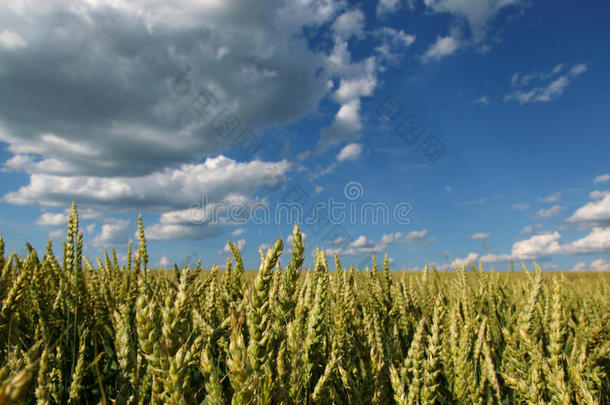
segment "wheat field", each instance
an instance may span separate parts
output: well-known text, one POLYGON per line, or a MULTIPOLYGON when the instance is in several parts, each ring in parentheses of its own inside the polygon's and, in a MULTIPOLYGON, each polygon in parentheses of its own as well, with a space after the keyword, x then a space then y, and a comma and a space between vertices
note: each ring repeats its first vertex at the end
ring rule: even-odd
POLYGON ((233 254, 224 267, 203 271, 200 267, 161 272, 150 270, 143 226, 139 218, 139 244, 133 253, 130 244, 126 265, 119 266, 114 250, 92 263, 83 256, 83 237, 78 228, 78 213, 73 205, 61 262, 53 254, 51 240, 42 258, 30 245, 28 257, 4 256, 4 242, 0 240, 0 342, 0 404, 477 404, 607 404, 610 397, 610 309, 609 280, 606 274, 569 277, 562 273, 544 273, 537 265, 518 274, 502 274, 474 267, 444 274, 427 268, 422 272, 391 272, 386 259, 379 269, 374 258, 371 270, 343 269, 338 257, 330 266, 323 251, 316 251, 314 268, 304 269, 305 245, 296 226, 289 264, 278 261, 284 246, 280 239, 262 257, 259 271, 247 278, 239 250, 231 244, 233 254))

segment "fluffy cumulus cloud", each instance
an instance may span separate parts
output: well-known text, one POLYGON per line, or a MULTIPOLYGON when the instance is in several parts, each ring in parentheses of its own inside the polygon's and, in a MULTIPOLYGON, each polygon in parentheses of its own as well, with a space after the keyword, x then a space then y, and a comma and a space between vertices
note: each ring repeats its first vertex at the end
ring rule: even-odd
POLYGON ((489 97, 485 96, 482 96, 478 98, 474 100, 473 99, 473 103, 485 105, 489 105, 490 103, 489 97))
POLYGON ((159 222, 147 227, 146 232, 151 240, 161 240, 184 239, 196 240, 221 235, 224 225, 246 224, 251 217, 251 213, 257 209, 268 205, 265 201, 251 198, 243 195, 230 194, 218 201, 210 202, 204 197, 202 201, 193 203, 186 209, 164 212, 160 217, 159 222))
POLYGON ((555 192, 546 197, 539 198, 538 200, 539 202, 548 203, 555 203, 560 201, 561 199, 561 193, 559 192, 555 192))
POLYGON ((58 213, 44 212, 36 221, 36 225, 43 226, 63 226, 67 224, 68 220, 68 215, 64 213, 58 213))
POLYGON ((21 35, 15 32, 8 30, 0 31, 0 48, 11 51, 16 49, 23 48, 27 46, 26 42, 21 35))
POLYGON ((553 217, 558 215, 566 209, 565 207, 559 205, 555 205, 551 207, 546 209, 541 209, 537 211, 537 215, 539 218, 543 218, 545 219, 553 217))
POLYGON ((332 30, 343 39, 348 39, 353 36, 362 37, 365 23, 365 18, 363 12, 358 9, 354 9, 345 12, 336 19, 332 25, 332 30))
MULTIPOLYGON (((169 169, 143 176, 119 177, 63 176, 47 174, 32 174, 30 184, 6 195, 4 201, 20 205, 36 204, 47 207, 61 207, 69 205, 74 199, 79 202, 83 219, 100 218, 100 211, 115 213, 130 211, 147 211, 161 214, 159 222, 150 226, 146 230, 151 239, 159 240, 176 239, 200 239, 221 234, 222 224, 242 225, 246 223, 248 213, 252 206, 261 202, 251 197, 265 182, 266 178, 282 176, 288 170, 289 164, 284 161, 273 163, 257 161, 239 162, 221 155, 198 164, 187 164, 174 169, 169 169)), ((40 225, 49 226, 65 224, 65 213, 46 212, 36 221, 40 225)), ((99 245, 112 238, 101 235, 99 245)), ((117 227, 105 226, 106 232, 114 231, 117 227)))
MULTIPOLYGON (((594 227, 590 233, 579 239, 569 242, 561 243, 561 233, 556 231, 543 233, 532 236, 528 239, 522 240, 514 243, 510 253, 498 254, 487 254, 483 256, 477 255, 475 259, 484 262, 505 262, 511 260, 533 260, 558 255, 576 255, 594 253, 601 253, 610 252, 610 227, 594 227)), ((472 252, 468 257, 460 260, 471 261, 467 258, 474 254, 472 252)))
MULTIPOLYGON (((246 240, 244 239, 240 239, 236 242, 234 242, 234 243, 240 251, 244 249, 246 245, 246 240)), ((218 251, 218 254, 229 253, 230 255, 231 251, 231 250, 228 243, 227 243, 222 250, 218 251)))
POLYGON ((405 52, 406 48, 410 47, 416 41, 416 36, 413 34, 407 33, 403 30, 397 30, 393 28, 385 26, 375 31, 373 35, 380 40, 380 44, 375 49, 381 58, 389 62, 397 62, 405 52))
MULTIPOLYGON (((347 42, 365 35, 365 14, 357 7, 349 8, 343 0, 267 0, 253 5, 242 0, 228 2, 179 0, 170 6, 145 0, 124 1, 29 0, 8 5, 0 11, 0 57, 3 63, 0 73, 0 138, 12 155, 4 164, 4 170, 25 172, 31 175, 30 188, 40 187, 41 175, 68 177, 59 183, 71 182, 78 174, 80 182, 99 182, 92 178, 137 177, 154 175, 166 169, 199 162, 202 158, 220 155, 248 128, 255 136, 271 126, 292 122, 316 110, 320 101, 329 94, 338 105, 334 119, 322 132, 318 152, 340 143, 358 138, 361 129, 360 98, 372 95, 377 82, 378 61, 374 55, 354 62, 347 42), (330 47, 311 49, 306 33, 321 28, 331 30, 330 47)), ((414 36, 388 27, 382 31, 387 43, 408 46, 414 41, 414 36)))
POLYGON ((567 254, 596 253, 610 251, 610 227, 595 227, 588 235, 571 243, 564 247, 567 254))
POLYGON ((459 258, 452 261, 452 266, 458 266, 460 267, 465 266, 471 263, 474 263, 478 258, 479 260, 479 254, 473 252, 468 254, 465 258, 459 258))
POLYGON ((231 236, 239 236, 247 232, 247 229, 243 228, 238 228, 231 232, 231 236))
POLYGON ((589 264, 585 262, 580 262, 575 265, 572 269, 572 271, 610 271, 610 262, 606 262, 605 260, 600 258, 593 261, 589 264))
POLYGON ((492 22, 502 10, 510 6, 517 6, 523 3, 519 0, 424 0, 425 6, 431 11, 437 13, 449 13, 455 20, 451 35, 445 36, 438 36, 436 40, 422 57, 423 63, 433 60, 437 60, 471 44, 477 46, 480 51, 486 51, 490 49, 490 44, 486 41, 492 22), (463 28, 466 23, 469 30, 463 28))
POLYGON ((94 238, 93 243, 96 246, 104 248, 119 246, 127 243, 129 239, 131 221, 127 220, 117 219, 113 219, 102 225, 100 234, 99 234, 94 238))
POLYGON ((542 224, 537 224, 533 225, 528 225, 523 228, 521 232, 523 234, 530 235, 534 234, 541 233, 541 228, 542 230, 543 226, 542 224))
POLYGON ((241 129, 247 127, 255 131, 266 126, 291 121, 313 110, 327 91, 325 74, 315 74, 326 63, 327 55, 310 50, 300 30, 305 26, 315 26, 330 21, 337 13, 342 3, 318 0, 302 2, 266 1, 258 7, 247 6, 242 2, 200 2, 180 1, 172 7, 146 1, 108 1, 94 2, 29 0, 27 5, 37 13, 25 13, 23 7, 9 6, 0 11, 0 22, 9 29, 2 31, 0 51, 3 67, 0 71, 0 138, 18 158, 10 163, 33 173, 108 175, 145 174, 167 166, 199 160, 203 156, 218 153, 231 143, 219 135, 208 123, 226 107, 241 123, 241 129), (208 89, 215 99, 216 109, 206 117, 194 110, 191 105, 202 88, 208 89), (28 45, 19 52, 12 51, 22 43, 15 32, 27 30, 28 45))
MULTIPOLYGON (((294 238, 292 234, 286 238, 286 242, 288 245, 292 245, 294 241, 294 238)), ((304 232, 301 232, 301 233, 303 240, 306 240, 308 235, 304 232)), ((284 250, 285 255, 291 253, 287 250, 284 250)))
POLYGON ((591 194, 592 201, 577 209, 567 220, 571 222, 600 223, 610 223, 610 192, 593 191, 591 194))
MULTIPOLYGON (((458 259, 461 263, 474 260, 479 260, 483 262, 502 262, 510 260, 532 260, 559 255, 569 256, 596 253, 605 253, 610 252, 610 228, 608 224, 610 220, 610 192, 597 190, 590 193, 592 201, 577 209, 567 220, 569 222, 588 225, 588 233, 582 237, 568 242, 562 241, 562 235, 557 231, 551 232, 543 230, 543 224, 527 225, 521 233, 531 235, 529 238, 515 242, 512 247, 510 253, 496 254, 489 253, 483 256, 473 253, 462 259, 458 259)), ((566 208, 559 206, 554 206, 548 209, 538 211, 538 216, 547 218, 563 211, 566 208)), ((585 267, 585 262, 576 266, 585 267)))
POLYGON ((609 181, 610 181, 610 174, 603 174, 597 176, 594 181, 594 184, 603 183, 609 181))
POLYGON ((379 69, 379 60, 373 55, 354 62, 348 46, 348 40, 355 35, 359 35, 363 28, 364 20, 359 18, 361 11, 357 9, 347 11, 340 15, 331 27, 333 46, 325 61, 324 68, 332 84, 332 90, 331 99, 340 106, 331 124, 321 130, 321 138, 315 151, 318 155, 333 145, 355 140, 361 135, 362 123, 360 114, 361 104, 361 97, 372 96, 377 85, 377 73, 379 69))
MULTIPOLYGON (((259 138, 265 128, 295 121, 316 110, 319 102, 329 94, 338 105, 334 121, 323 131, 320 149, 357 137, 360 130, 360 98, 372 94, 375 88, 377 67, 375 56, 353 63, 347 41, 364 35, 365 15, 357 8, 349 9, 345 1, 323 0, 267 0, 254 6, 244 1, 220 2, 196 2, 180 0, 171 7, 145 0, 84 2, 30 0, 9 4, 0 11, 0 137, 10 155, 1 170, 29 174, 29 183, 3 196, 5 203, 63 208, 73 200, 106 214, 118 211, 150 211, 163 214, 155 229, 161 229, 164 238, 185 231, 186 237, 195 238, 218 232, 213 226, 193 226, 179 213, 206 194, 210 204, 220 204, 232 196, 249 201, 265 177, 281 176, 289 169, 285 162, 264 162, 257 153, 232 160, 221 155, 247 130, 259 138), (312 49, 303 30, 331 26, 331 49, 312 49), (336 88, 328 86, 329 78, 337 83, 336 88)), ((117 237, 117 226, 107 223, 98 239, 100 244, 117 237)), ((48 213, 38 220, 39 225, 50 226, 59 222, 59 214, 48 213)), ((395 41, 413 41, 404 31, 394 32, 395 41)))
POLYGON ((489 24, 498 13, 505 7, 518 4, 520 0, 424 0, 424 4, 435 12, 443 12, 450 13, 458 17, 465 18, 468 22, 471 29, 473 38, 475 42, 479 42, 483 40, 487 31, 489 24))
POLYGON ((364 235, 361 235, 351 242, 344 237, 340 237, 328 243, 333 247, 327 249, 327 253, 332 255, 336 254, 342 256, 353 256, 377 254, 386 252, 389 247, 395 244, 402 244, 418 242, 432 242, 435 240, 427 238, 428 230, 421 230, 419 231, 414 231, 404 234, 400 232, 384 234, 379 241, 375 241, 368 238, 364 235))
POLYGON ((570 69, 565 68, 561 63, 549 71, 541 73, 535 73, 523 75, 519 73, 512 74, 511 83, 512 90, 504 98, 505 102, 512 101, 516 101, 521 104, 535 102, 549 102, 561 96, 565 91, 573 79, 579 76, 587 70, 587 64, 579 64, 575 65, 570 69))
POLYGON ((158 264, 161 268, 165 268, 169 266, 170 263, 168 258, 166 256, 162 256, 158 264))
POLYGON ((19 205, 64 206, 75 200, 85 207, 99 207, 116 211, 125 210, 144 210, 161 212, 173 209, 183 209, 203 199, 210 203, 221 201, 231 195, 249 195, 261 186, 266 176, 285 173, 290 165, 285 161, 274 163, 262 162, 257 160, 241 163, 221 155, 198 164, 184 164, 177 168, 168 168, 162 171, 140 176, 118 177, 62 176, 51 174, 31 174, 30 184, 4 196, 4 201, 19 205))
POLYGON ((357 143, 350 143, 343 147, 337 156, 337 161, 343 161, 347 160, 352 161, 358 160, 361 154, 362 150, 362 146, 357 143))
POLYGON ((340 40, 329 59, 331 71, 335 70, 338 74, 345 70, 345 75, 340 79, 338 87, 332 94, 332 99, 340 105, 339 109, 330 125, 322 129, 321 136, 316 152, 321 153, 333 145, 359 138, 361 134, 362 122, 360 114, 361 104, 361 98, 372 95, 377 84, 376 74, 377 66, 376 58, 372 57, 357 63, 352 63, 347 50, 347 42, 340 40))
POLYGON ((392 13, 398 10, 399 6, 400 6, 401 0, 379 0, 378 4, 377 5, 376 12, 378 16, 383 16, 383 15, 392 13))
POLYGON ((436 40, 429 48, 422 57, 422 62, 427 62, 433 60, 438 60, 444 57, 452 54, 458 50, 460 46, 460 41, 458 37, 452 36, 438 36, 436 40))

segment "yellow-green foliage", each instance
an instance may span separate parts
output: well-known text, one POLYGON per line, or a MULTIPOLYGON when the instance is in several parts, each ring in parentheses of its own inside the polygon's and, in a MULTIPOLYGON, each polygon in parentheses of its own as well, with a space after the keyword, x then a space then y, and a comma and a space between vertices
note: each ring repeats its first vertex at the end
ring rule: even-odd
POLYGON ((95 266, 82 256, 83 240, 79 232, 77 209, 73 206, 61 264, 53 255, 50 241, 42 260, 28 244, 29 256, 4 256, 4 242, 0 241, 0 403, 49 404, 389 404, 574 404, 607 404, 610 400, 610 303, 608 275, 570 275, 543 272, 537 265, 523 274, 484 272, 482 268, 441 273, 427 267, 422 273, 391 273, 386 258, 383 271, 378 271, 376 259, 371 270, 343 269, 337 257, 331 270, 323 251, 316 252, 313 270, 303 270, 305 248, 300 230, 295 226, 290 261, 284 268, 278 261, 284 246, 280 239, 261 258, 260 269, 249 278, 236 245, 230 245, 233 255, 224 269, 215 266, 211 271, 187 268, 164 272, 147 269, 148 257, 141 219, 139 225, 139 244, 132 257, 131 245, 126 266, 119 266, 114 251, 97 260, 95 266))

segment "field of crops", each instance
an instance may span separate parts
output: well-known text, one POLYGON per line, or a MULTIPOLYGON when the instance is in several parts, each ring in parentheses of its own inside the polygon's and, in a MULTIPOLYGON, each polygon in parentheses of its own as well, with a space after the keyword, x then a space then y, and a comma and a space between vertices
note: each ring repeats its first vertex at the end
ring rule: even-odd
POLYGON ((434 404, 608 403, 610 399, 610 281, 605 274, 571 277, 558 273, 543 273, 539 267, 519 274, 501 274, 472 268, 444 274, 429 270, 417 273, 393 273, 386 263, 368 270, 342 269, 338 257, 330 266, 323 252, 318 251, 313 269, 303 270, 305 244, 295 226, 290 263, 278 263, 284 245, 279 240, 261 259, 260 269, 253 278, 245 277, 240 252, 232 245, 233 256, 224 267, 204 272, 199 269, 175 269, 168 278, 148 269, 148 258, 141 220, 139 246, 128 254, 128 264, 119 267, 114 252, 92 263, 82 256, 83 236, 78 231, 78 216, 73 207, 62 259, 55 259, 50 245, 43 256, 30 249, 29 257, 5 256, 3 241, 0 262, 0 342, 0 403, 73 404, 434 404))

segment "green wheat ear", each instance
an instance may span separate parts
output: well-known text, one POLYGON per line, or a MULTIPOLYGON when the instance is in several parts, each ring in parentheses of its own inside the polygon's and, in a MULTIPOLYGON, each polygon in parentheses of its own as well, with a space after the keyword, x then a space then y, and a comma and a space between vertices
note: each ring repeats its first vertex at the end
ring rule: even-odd
MULTIPOLYGON (((139 259, 143 265, 143 269, 146 270, 148 269, 148 255, 146 241, 142 219, 142 215, 138 215, 138 225, 137 223, 138 230, 138 253, 139 259)), ((137 269, 139 271, 139 265, 137 269)))

